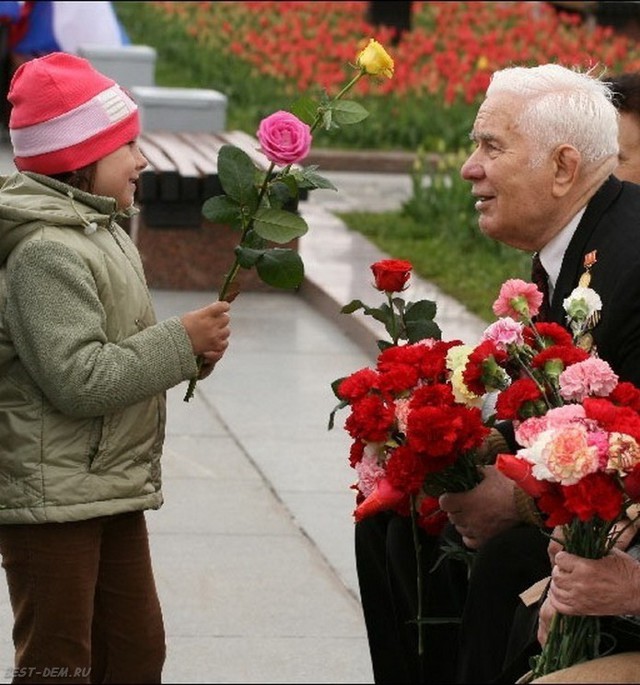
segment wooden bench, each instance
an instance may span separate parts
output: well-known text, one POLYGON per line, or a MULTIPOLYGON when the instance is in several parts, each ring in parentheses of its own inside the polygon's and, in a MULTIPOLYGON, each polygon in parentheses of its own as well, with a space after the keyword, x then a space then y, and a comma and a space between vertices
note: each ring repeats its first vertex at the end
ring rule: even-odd
MULTIPOLYGON (((217 133, 162 131, 144 131, 139 138, 139 147, 150 164, 140 175, 136 197, 136 204, 141 212, 132 223, 130 232, 141 253, 150 287, 197 290, 217 289, 233 260, 239 234, 228 227, 209 223, 202 215, 202 204, 209 198, 223 193, 217 171, 217 159, 220 148, 225 144, 231 144, 243 150, 253 161, 260 170, 267 171, 271 162, 260 152, 258 140, 241 131, 228 131, 217 133)), ((249 272, 241 270, 240 282, 245 289, 263 289, 254 269, 249 272)))
POLYGON ((196 132, 153 131, 140 134, 139 147, 150 164, 140 177, 136 201, 142 212, 142 218, 148 227, 158 228, 167 227, 198 227, 202 221, 201 206, 206 199, 223 192, 217 173, 217 154, 224 143, 231 143, 244 150, 261 170, 267 171, 269 163, 265 156, 257 151, 258 141, 241 131, 233 131, 216 134, 196 132))

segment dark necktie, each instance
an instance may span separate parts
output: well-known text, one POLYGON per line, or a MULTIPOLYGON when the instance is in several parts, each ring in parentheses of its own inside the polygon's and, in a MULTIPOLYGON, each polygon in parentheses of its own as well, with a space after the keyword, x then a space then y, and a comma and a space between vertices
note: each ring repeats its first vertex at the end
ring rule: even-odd
POLYGON ((540 321, 548 321, 550 317, 549 284, 548 279, 548 275, 541 262, 538 253, 534 253, 532 260, 532 268, 531 277, 533 282, 543 294, 543 300, 535 320, 540 321))

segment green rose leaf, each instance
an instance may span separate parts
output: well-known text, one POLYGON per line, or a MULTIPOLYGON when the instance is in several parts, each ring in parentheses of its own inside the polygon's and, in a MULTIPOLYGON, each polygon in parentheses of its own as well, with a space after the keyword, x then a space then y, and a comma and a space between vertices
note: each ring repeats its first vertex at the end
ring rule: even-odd
POLYGON ((218 175, 225 194, 240 205, 249 207, 253 209, 257 207, 258 194, 255 184, 256 168, 248 155, 240 149, 232 145, 225 144, 220 149, 218 156, 218 175))
POLYGON ((285 289, 293 289, 298 287, 302 283, 304 276, 304 266, 301 258, 296 250, 281 248, 272 248, 264 251, 256 264, 257 273, 264 282, 274 287, 285 289))
POLYGON ((281 208, 291 201, 298 197, 298 186, 295 179, 290 175, 287 176, 270 184, 268 192, 269 202, 272 208, 281 208))
POLYGON ((290 109, 290 112, 300 119, 302 121, 310 126, 314 123, 318 107, 318 104, 315 100, 308 96, 303 96, 295 102, 290 109))
POLYGON ((242 268, 249 269, 256 265, 256 264, 265 252, 265 250, 254 249, 243 246, 236 246, 235 252, 238 263, 242 268))
POLYGON ((328 131, 337 126, 333 121, 332 114, 332 109, 327 109, 322 112, 321 119, 323 128, 328 131))
POLYGON ((354 312, 360 309, 365 309, 366 305, 362 301, 358 299, 354 299, 349 303, 345 305, 341 308, 340 312, 349 314, 354 312))
POLYGON ((305 234, 308 230, 308 226, 303 218, 296 214, 288 211, 270 208, 261 208, 255 213, 254 220, 254 229, 258 235, 267 240, 280 244, 286 243, 305 234))
POLYGON ((369 114, 365 108, 357 102, 345 100, 339 100, 332 105, 333 117, 336 123, 340 125, 349 125, 358 123, 366 118, 369 114))
POLYGON ((238 227, 240 220, 240 208, 238 203, 225 195, 218 195, 208 199, 203 203, 202 210, 203 216, 208 220, 214 223, 225 224, 229 224, 238 227))
POLYGON ((439 326, 434 321, 424 320, 406 323, 405 329, 408 342, 414 343, 427 338, 432 338, 438 340, 441 338, 441 332, 439 326))
POLYGON ((436 318, 437 306, 435 302, 430 300, 421 300, 414 303, 407 303, 404 317, 406 322, 409 323, 416 322, 422 320, 432 320, 436 318))
POLYGON ((435 302, 428 300, 422 300, 415 303, 407 303, 404 319, 406 333, 408 341, 412 343, 427 338, 441 339, 441 332, 439 327, 434 321, 436 314, 437 307, 435 302))
POLYGON ((315 172, 315 166, 313 169, 309 168, 303 170, 295 173, 295 178, 299 187, 306 189, 328 189, 337 190, 337 188, 326 178, 315 172))

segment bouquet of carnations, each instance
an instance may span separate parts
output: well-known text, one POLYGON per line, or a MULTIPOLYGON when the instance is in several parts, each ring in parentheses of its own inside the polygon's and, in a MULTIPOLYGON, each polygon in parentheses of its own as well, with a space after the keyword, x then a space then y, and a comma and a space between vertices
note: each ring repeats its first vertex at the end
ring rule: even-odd
MULTIPOLYGON (((548 528, 560 527, 562 544, 567 551, 588 558, 600 558, 609 552, 620 534, 627 507, 640 497, 640 391, 630 383, 620 381, 607 362, 597 357, 589 327, 597 323, 602 304, 598 295, 589 288, 579 287, 564 301, 568 330, 555 323, 534 323, 542 297, 535 285, 512 279, 504 284, 493 311, 501 318, 486 330, 480 343, 470 354, 462 377, 474 392, 499 390, 495 408, 495 420, 513 420, 518 449, 515 455, 499 454, 495 466, 534 499, 548 528)), ((554 618, 543 651, 534 661, 530 677, 535 678, 601 655, 600 619, 596 616, 567 616, 558 614, 554 618)))
POLYGON ((350 451, 350 463, 357 473, 355 521, 383 511, 392 511, 411 518, 416 558, 418 656, 424 652, 422 625, 430 620, 423 617, 422 600, 422 573, 418 526, 434 537, 439 535, 448 519, 439 507, 438 496, 446 491, 466 491, 476 486, 481 478, 479 468, 481 447, 490 430, 483 421, 481 409, 483 397, 468 391, 462 378, 462 372, 471 349, 458 340, 442 342, 440 328, 435 324, 436 304, 430 300, 407 302, 396 294, 405 291, 413 265, 406 260, 385 259, 373 264, 374 287, 386 295, 386 301, 380 307, 370 307, 356 299, 342 308, 342 313, 352 313, 360 309, 383 325, 391 340, 378 340, 379 354, 374 368, 366 367, 331 383, 340 403, 330 414, 329 429, 333 427, 335 412, 345 407, 351 408, 344 426, 353 440, 350 451))
POLYGON ((434 324, 435 306, 431 301, 407 302, 393 294, 405 289, 412 267, 411 263, 403 260, 383 260, 372 265, 376 289, 386 294, 388 302, 377 308, 368 307, 357 299, 341 309, 346 314, 360 309, 384 324, 392 342, 378 341, 380 351, 374 368, 365 367, 333 383, 334 392, 341 402, 332 413, 330 428, 336 410, 347 406, 351 409, 344 425, 353 440, 350 452, 350 463, 359 476, 353 488, 357 491, 355 515, 356 521, 384 510, 393 510, 403 515, 416 514, 419 525, 433 533, 439 532, 447 517, 439 511, 437 497, 445 491, 460 491, 472 488, 479 482, 477 453, 490 430, 483 421, 481 410, 482 397, 468 391, 462 379, 462 371, 471 348, 458 340, 446 342, 440 340, 440 329, 434 324))

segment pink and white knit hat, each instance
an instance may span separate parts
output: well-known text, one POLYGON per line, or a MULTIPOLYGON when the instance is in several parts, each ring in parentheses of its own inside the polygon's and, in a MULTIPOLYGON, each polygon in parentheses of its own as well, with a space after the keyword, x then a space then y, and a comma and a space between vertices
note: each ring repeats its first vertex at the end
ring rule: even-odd
POLYGON ((140 131, 138 108, 131 98, 111 79, 97 71, 88 60, 67 53, 55 52, 26 62, 17 69, 11 81, 8 98, 12 105, 9 126, 15 165, 20 171, 30 171, 50 175, 76 170, 100 159, 136 138, 140 131))

